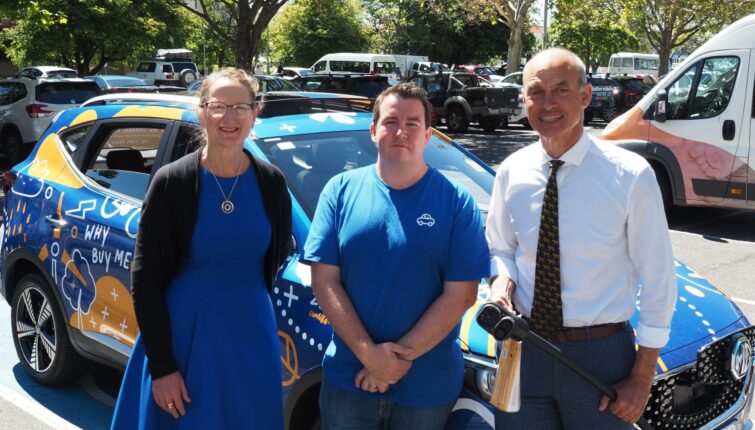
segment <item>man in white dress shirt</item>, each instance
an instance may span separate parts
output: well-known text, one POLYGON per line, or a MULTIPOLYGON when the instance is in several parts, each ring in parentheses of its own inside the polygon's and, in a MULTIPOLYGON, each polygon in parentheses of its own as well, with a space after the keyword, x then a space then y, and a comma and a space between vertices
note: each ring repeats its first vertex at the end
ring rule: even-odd
POLYGON ((583 110, 591 101, 591 86, 586 83, 585 65, 569 50, 555 48, 540 52, 524 68, 524 95, 530 123, 540 136, 539 141, 510 155, 498 168, 485 231, 491 252, 491 299, 530 318, 533 330, 554 342, 564 352, 618 390, 618 400, 612 403, 584 380, 525 341, 521 361, 522 408, 516 413, 496 412, 496 429, 631 429, 645 409, 661 348, 667 343, 676 296, 675 271, 668 229, 658 186, 652 169, 642 157, 588 135, 583 129, 583 110), (634 332, 627 322, 638 308, 639 316, 635 341, 634 332))

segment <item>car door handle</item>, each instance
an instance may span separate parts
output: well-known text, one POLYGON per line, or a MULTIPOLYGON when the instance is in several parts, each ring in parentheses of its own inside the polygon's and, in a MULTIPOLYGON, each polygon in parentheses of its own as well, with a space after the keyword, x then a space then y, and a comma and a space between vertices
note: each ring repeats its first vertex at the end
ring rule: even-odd
POLYGON ((722 136, 724 140, 730 141, 734 139, 735 135, 736 128, 734 120, 725 120, 723 124, 722 131, 722 136))
POLYGON ((47 223, 55 226, 61 228, 65 227, 67 225, 67 221, 57 218, 57 216, 53 215, 47 215, 45 218, 45 222, 48 222, 47 223))

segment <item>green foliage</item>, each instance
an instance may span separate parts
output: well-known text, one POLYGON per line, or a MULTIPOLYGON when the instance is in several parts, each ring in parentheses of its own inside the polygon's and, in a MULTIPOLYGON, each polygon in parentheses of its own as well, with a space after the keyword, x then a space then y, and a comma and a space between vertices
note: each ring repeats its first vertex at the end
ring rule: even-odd
MULTIPOLYGON (((194 60, 197 65, 204 73, 208 73, 218 69, 232 65, 234 57, 232 46, 208 28, 207 23, 197 16, 185 10, 181 10, 181 13, 188 24, 188 31, 186 47, 194 52, 194 60)), ((225 24, 230 26, 230 22, 225 24)))
POLYGON ((507 27, 493 20, 482 20, 474 22, 468 22, 466 10, 458 4, 445 4, 443 9, 428 6, 416 0, 364 0, 365 7, 372 20, 370 36, 373 51, 400 54, 427 55, 431 60, 450 64, 487 63, 494 59, 505 57, 506 49, 505 41, 510 34, 507 27))
POLYGON ((121 63, 134 64, 139 58, 158 48, 171 47, 183 47, 186 35, 180 15, 163 0, 140 1, 136 0, 83 0, 73 1, 57 0, 17 1, 1 0, 0 9, 10 13, 10 17, 16 20, 15 26, 6 30, 5 36, 10 45, 4 50, 15 66, 21 67, 33 64, 56 64, 76 69, 82 74, 95 74, 107 63, 111 66, 121 63))
POLYGON ((364 13, 358 0, 295 0, 272 20, 269 30, 271 57, 274 62, 281 61, 285 64, 307 67, 311 65, 324 54, 336 52, 362 52, 370 46, 362 17, 364 13))
POLYGON ((636 51, 640 49, 640 39, 624 26, 620 25, 609 9, 605 8, 600 8, 588 1, 578 0, 558 0, 555 5, 557 10, 554 16, 555 21, 551 29, 551 40, 553 46, 560 46, 570 49, 582 58, 588 68, 593 70, 602 65, 607 67, 610 56, 616 52, 629 51, 636 51))

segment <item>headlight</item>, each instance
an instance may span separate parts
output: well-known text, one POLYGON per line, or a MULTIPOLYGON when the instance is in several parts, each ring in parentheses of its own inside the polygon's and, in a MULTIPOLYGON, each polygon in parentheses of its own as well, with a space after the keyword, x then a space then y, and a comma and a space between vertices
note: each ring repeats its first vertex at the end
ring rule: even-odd
POLYGON ((486 400, 490 399, 493 389, 495 382, 495 374, 492 370, 484 369, 477 369, 476 380, 478 389, 483 398, 486 400))

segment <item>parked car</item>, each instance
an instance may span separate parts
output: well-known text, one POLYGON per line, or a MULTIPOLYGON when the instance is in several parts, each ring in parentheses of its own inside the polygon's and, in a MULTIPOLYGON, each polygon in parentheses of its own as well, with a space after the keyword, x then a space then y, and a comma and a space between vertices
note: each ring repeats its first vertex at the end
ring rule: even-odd
POLYGON ((609 122, 613 120, 617 115, 616 100, 620 90, 619 84, 613 79, 599 76, 588 76, 586 81, 592 85, 592 97, 590 103, 584 112, 584 119, 585 123, 592 122, 595 116, 601 117, 604 121, 609 122))
POLYGON ((406 73, 405 80, 409 80, 417 74, 424 73, 450 72, 449 67, 445 64, 435 62, 423 61, 412 64, 411 69, 406 73))
POLYGON ((511 84, 515 84, 521 86, 523 86, 523 73, 521 72, 515 72, 504 76, 504 77, 502 81, 504 83, 511 84))
POLYGON ((361 96, 371 98, 376 98, 382 91, 390 86, 388 77, 380 75, 368 74, 344 73, 342 74, 315 74, 298 78, 291 81, 298 86, 301 91, 324 92, 361 96))
POLYGON ((13 77, 15 78, 19 78, 23 77, 32 79, 49 77, 68 78, 75 78, 79 77, 78 72, 73 69, 55 66, 33 66, 31 67, 25 67, 19 70, 13 77))
POLYGON ((51 122, 55 114, 65 109, 77 106, 87 100, 100 94, 100 89, 93 81, 76 78, 71 79, 63 78, 13 78, 0 81, 0 154, 13 165, 26 155, 31 146, 37 141, 51 122))
POLYGON ((415 76, 410 80, 425 90, 438 118, 444 120, 449 131, 454 133, 466 131, 470 122, 476 122, 487 132, 491 132, 507 123, 509 116, 520 114, 519 101, 520 89, 513 87, 496 88, 491 85, 483 86, 478 75, 466 73, 446 72, 437 73, 421 74, 415 76))
POLYGON ((652 80, 644 75, 608 75, 609 78, 613 80, 618 84, 619 88, 618 92, 615 97, 615 103, 618 115, 625 112, 639 102, 653 87, 652 80))
POLYGON ((479 75, 485 79, 492 82, 500 80, 501 79, 497 79, 498 75, 488 66, 474 65, 458 65, 454 67, 454 72, 463 72, 475 74, 479 75))
POLYGON ((284 67, 282 76, 284 79, 291 80, 302 77, 306 77, 315 73, 309 68, 295 67, 284 67))
MULTIPOLYGON (((255 77, 259 83, 260 87, 259 92, 264 93, 275 91, 293 91, 297 92, 301 90, 299 87, 291 83, 292 82, 278 76, 268 75, 255 75, 255 77)), ((203 77, 192 82, 186 89, 189 94, 196 93, 198 92, 205 78, 203 77)))
POLYGON ((142 60, 135 71, 129 75, 142 79, 147 85, 156 85, 179 86, 186 87, 200 76, 197 66, 192 60, 193 55, 191 51, 184 49, 161 49, 152 57, 142 60))
MULTIPOLYGON (((30 156, 4 175, 5 213, 0 230, 2 282, 0 292, 11 306, 12 336, 21 367, 37 382, 51 386, 72 380, 86 368, 87 358, 123 368, 138 332, 130 294, 130 268, 143 197, 150 180, 158 168, 196 148, 196 98, 155 94, 125 94, 97 97, 84 106, 63 112, 44 134, 30 156)), ((322 186, 335 174, 374 163, 377 152, 368 132, 373 116, 367 109, 356 109, 347 96, 312 94, 293 97, 286 93, 281 103, 296 102, 296 114, 285 113, 287 108, 274 109, 281 115, 262 115, 255 126, 256 139, 248 138, 244 146, 257 156, 278 166, 286 177, 293 204, 293 235, 297 246, 279 272, 271 294, 279 329, 286 428, 293 430, 317 428, 321 361, 333 332, 312 291, 310 267, 301 263, 301 252, 322 186)), ((671 327, 671 339, 661 352, 651 398, 644 415, 656 429, 717 429, 748 428, 753 386, 752 347, 755 329, 728 297, 687 266, 677 260, 678 301, 671 327)), ((459 327, 459 341, 465 360, 465 384, 445 429, 493 429, 493 409, 488 401, 497 374, 496 343, 475 321, 475 313, 491 293, 483 281, 479 287, 478 302, 466 313, 459 327)), ((442 134, 434 130, 424 155, 428 164, 469 189, 486 217, 495 171, 442 134)))

